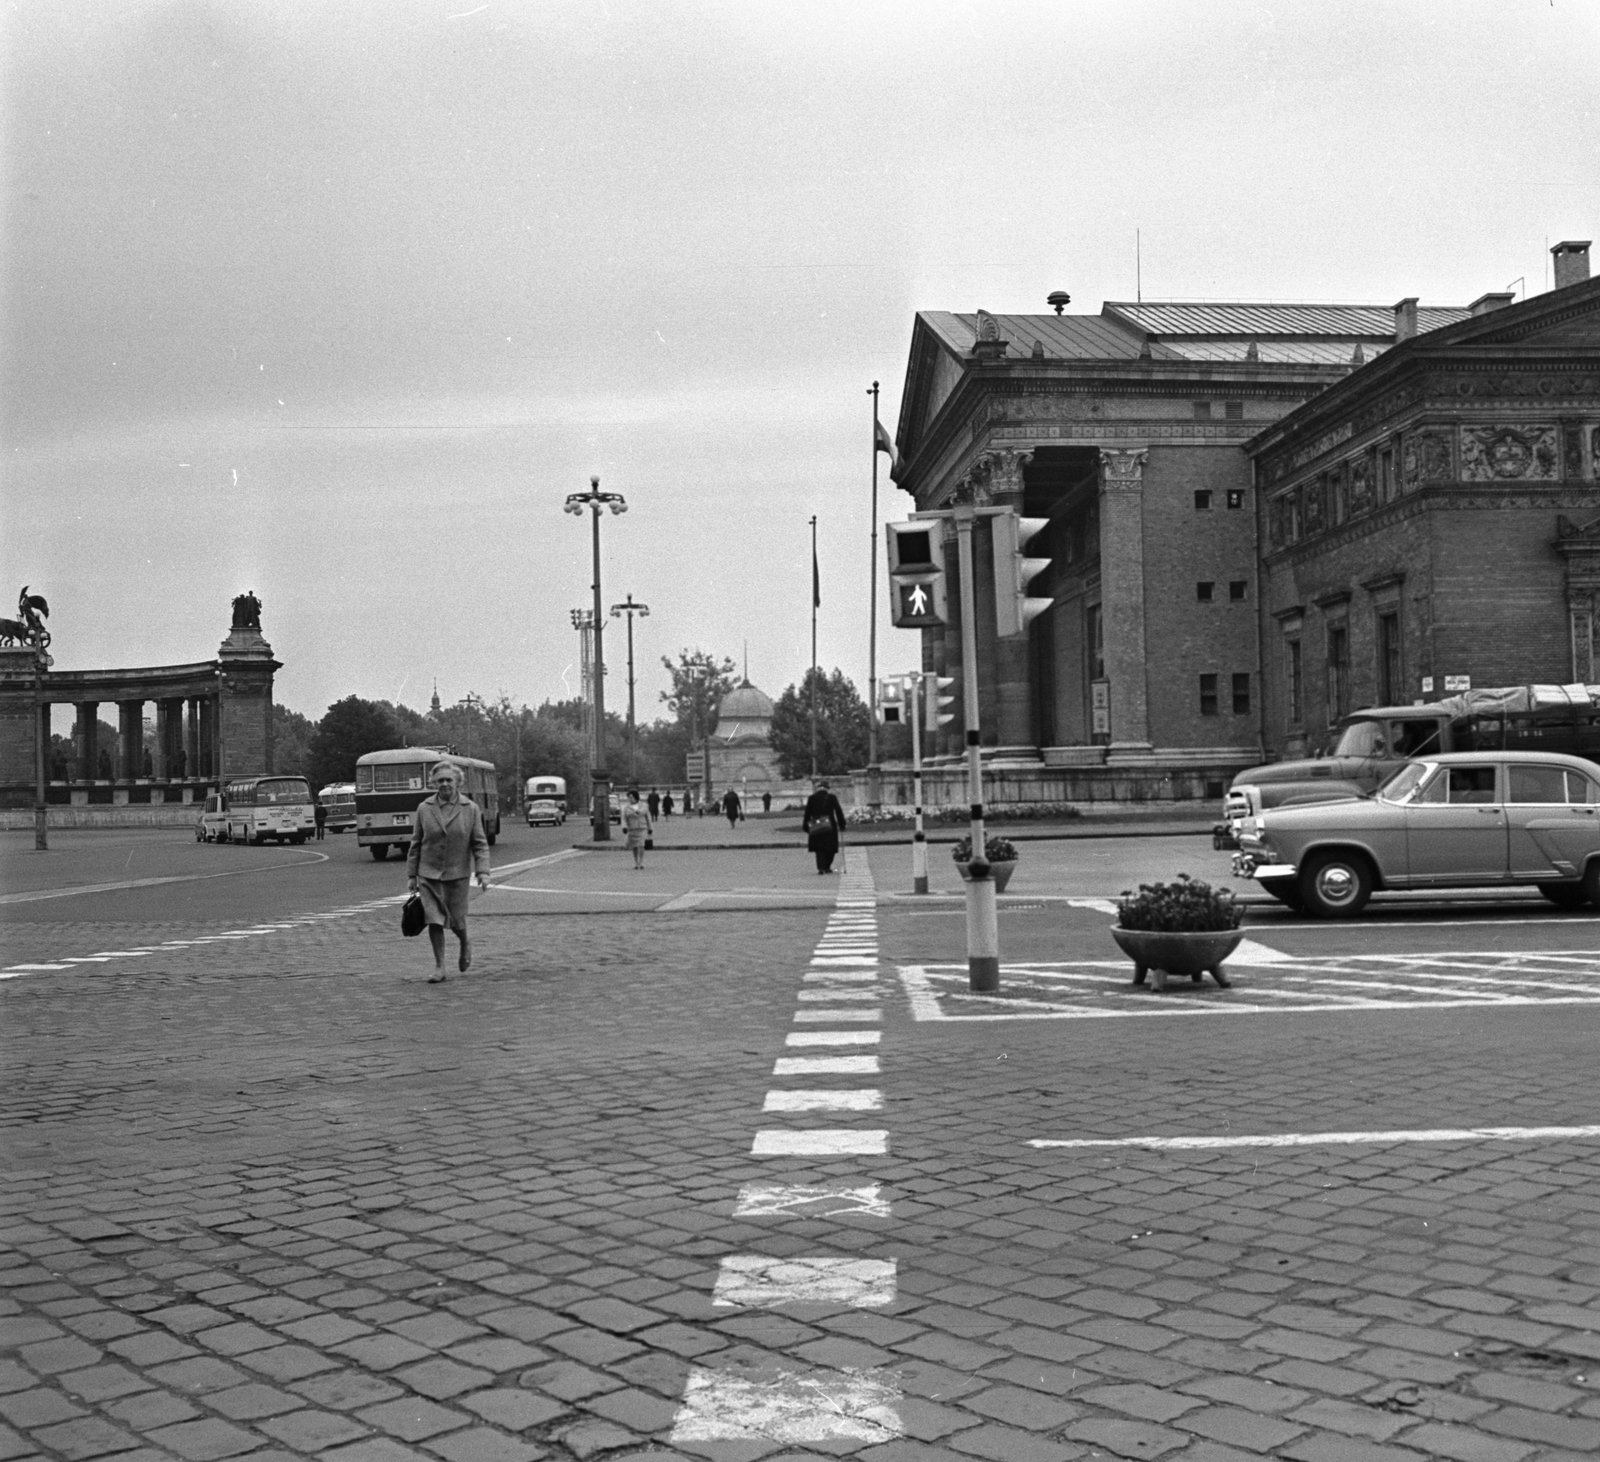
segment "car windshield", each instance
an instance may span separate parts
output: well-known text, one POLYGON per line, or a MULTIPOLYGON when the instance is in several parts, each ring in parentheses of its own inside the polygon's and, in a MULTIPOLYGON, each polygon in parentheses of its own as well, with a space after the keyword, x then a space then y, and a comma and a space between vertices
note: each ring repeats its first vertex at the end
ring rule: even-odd
POLYGON ((1331 754, 1336 757, 1369 757, 1387 755, 1388 745, 1384 724, 1379 721, 1364 720, 1353 722, 1346 726, 1340 734, 1331 754))
POLYGON ((1434 768, 1430 763, 1411 763, 1400 768, 1381 787, 1378 794, 1382 800, 1395 803, 1403 802, 1409 799, 1434 768))

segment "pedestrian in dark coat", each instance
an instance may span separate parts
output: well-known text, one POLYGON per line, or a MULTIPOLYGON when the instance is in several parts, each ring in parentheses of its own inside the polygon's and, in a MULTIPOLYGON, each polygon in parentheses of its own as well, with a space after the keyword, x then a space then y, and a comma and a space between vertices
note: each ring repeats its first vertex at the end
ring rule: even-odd
POLYGON ((808 848, 814 854, 818 873, 825 874, 832 872, 833 861, 839 849, 841 836, 846 824, 845 815, 841 805, 825 780, 820 782, 806 804, 803 819, 803 828, 808 834, 808 848))
POLYGON ((669 818, 673 815, 674 809, 674 800, 669 790, 664 796, 662 800, 662 812, 664 817, 669 818))
POLYGON ((436 969, 429 982, 444 981, 444 932, 446 925, 456 933, 459 943, 458 969, 464 973, 472 964, 466 923, 470 881, 474 875, 483 890, 489 887, 490 855, 480 808, 461 793, 463 771, 453 763, 441 760, 431 771, 436 793, 418 805, 408 856, 409 890, 421 894, 436 969))
POLYGON ((315 840, 324 840, 327 815, 327 807, 318 799, 315 803, 314 811, 315 829, 315 840))
POLYGON ((770 791, 764 791, 762 795, 763 813, 770 813, 772 798, 770 791))
POLYGON ((742 818, 742 804, 737 792, 730 787, 722 799, 723 810, 728 819, 731 829, 742 818))
POLYGON ((652 789, 646 800, 649 813, 652 822, 661 814, 661 798, 656 790, 652 789))

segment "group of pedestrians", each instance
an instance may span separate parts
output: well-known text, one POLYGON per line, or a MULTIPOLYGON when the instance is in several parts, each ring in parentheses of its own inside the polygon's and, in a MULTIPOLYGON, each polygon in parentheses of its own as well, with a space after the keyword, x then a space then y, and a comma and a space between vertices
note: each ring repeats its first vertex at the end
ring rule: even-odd
MULTIPOLYGON (((488 890, 491 859, 482 811, 462 790, 465 772, 455 763, 441 759, 432 770, 433 795, 418 803, 407 859, 408 890, 421 898, 434 966, 429 983, 445 982, 445 932, 453 932, 458 944, 457 970, 465 973, 473 963, 467 921, 470 886, 474 879, 481 890, 488 890)), ((842 806, 823 780, 806 802, 802 823, 819 874, 831 873, 846 823, 842 806)), ((645 802, 635 787, 628 792, 622 818, 625 843, 632 854, 634 869, 642 869, 657 816, 672 816, 673 803, 670 792, 661 798, 653 788, 645 802)), ((742 800, 731 786, 719 803, 732 828, 744 817, 742 800)), ((763 793, 763 810, 770 811, 771 793, 763 793)))

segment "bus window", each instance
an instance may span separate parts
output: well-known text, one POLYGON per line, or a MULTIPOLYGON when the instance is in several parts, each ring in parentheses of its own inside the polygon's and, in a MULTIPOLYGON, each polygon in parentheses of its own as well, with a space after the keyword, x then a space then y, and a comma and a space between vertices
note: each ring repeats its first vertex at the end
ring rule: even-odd
POLYGON ((258 805, 275 805, 308 803, 312 800, 308 783, 303 778, 274 778, 261 781, 256 787, 256 800, 258 805))
POLYGON ((356 767, 356 776, 355 787, 358 792, 370 792, 373 787, 373 769, 369 764, 356 767))
POLYGON ((378 791, 421 790, 424 786, 424 767, 419 763, 398 763, 394 764, 381 764, 371 767, 358 767, 358 790, 365 790, 360 783, 359 776, 360 772, 370 772, 375 774, 374 788, 378 791))

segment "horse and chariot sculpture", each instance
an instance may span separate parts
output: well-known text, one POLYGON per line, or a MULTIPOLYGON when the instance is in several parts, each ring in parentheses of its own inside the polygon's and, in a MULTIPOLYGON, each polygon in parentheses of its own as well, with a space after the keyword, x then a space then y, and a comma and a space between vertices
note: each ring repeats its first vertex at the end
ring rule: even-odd
POLYGON ((18 600, 18 619, 0 618, 0 644, 28 646, 42 652, 51 644, 51 635, 43 623, 50 613, 44 596, 30 594, 28 586, 24 586, 18 600))

